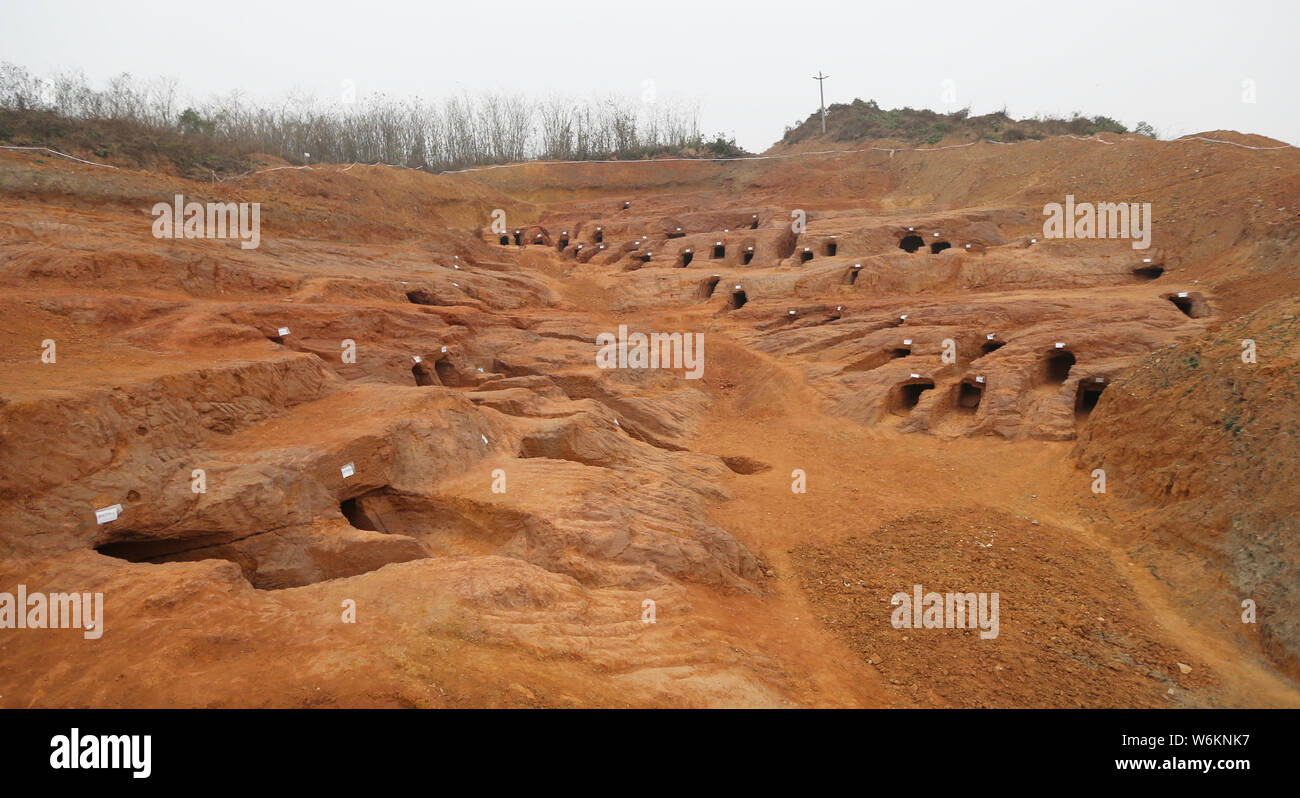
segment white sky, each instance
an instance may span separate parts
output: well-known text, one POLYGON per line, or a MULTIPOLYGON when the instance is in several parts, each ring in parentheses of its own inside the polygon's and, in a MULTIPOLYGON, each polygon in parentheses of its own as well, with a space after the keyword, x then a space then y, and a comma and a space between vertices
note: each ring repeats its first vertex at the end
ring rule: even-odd
POLYGON ((762 151, 818 106, 816 71, 826 72, 826 103, 875 98, 882 107, 972 108, 974 115, 1005 108, 1015 117, 1044 113, 1106 114, 1130 126, 1148 120, 1164 138, 1218 128, 1258 133, 1300 145, 1300 3, 1295 0, 1176 0, 881 3, 754 0, 715 6, 698 0, 575 2, 429 2, 300 0, 116 3, 99 0, 6 0, 0 20, 0 57, 42 75, 81 68, 96 85, 124 70, 138 77, 175 77, 187 94, 199 97, 237 90, 266 101, 299 89, 325 99, 339 97, 342 80, 354 80, 359 95, 377 92, 436 99, 465 88, 579 95, 610 92, 641 98, 646 80, 653 80, 658 100, 699 102, 702 132, 726 131, 749 150, 762 151), (943 102, 944 80, 955 81, 957 103, 943 102), (1256 103, 1242 102, 1245 80, 1254 80, 1256 103))

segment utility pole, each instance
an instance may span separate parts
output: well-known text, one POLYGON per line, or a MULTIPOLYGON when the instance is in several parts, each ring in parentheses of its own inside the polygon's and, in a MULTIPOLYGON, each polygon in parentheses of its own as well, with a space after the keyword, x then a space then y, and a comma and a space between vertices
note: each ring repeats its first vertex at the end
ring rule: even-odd
POLYGON ((826 116, 824 100, 824 85, 823 81, 829 77, 821 74, 820 69, 818 75, 813 78, 819 81, 819 92, 821 101, 822 133, 824 136, 826 132, 826 116))

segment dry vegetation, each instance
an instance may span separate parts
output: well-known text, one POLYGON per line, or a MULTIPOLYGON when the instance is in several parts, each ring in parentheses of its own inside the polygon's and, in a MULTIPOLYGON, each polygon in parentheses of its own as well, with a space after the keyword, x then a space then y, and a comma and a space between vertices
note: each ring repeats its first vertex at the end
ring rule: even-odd
MULTIPOLYGON (((1129 129, 1115 120, 1104 116, 1086 117, 1077 112, 1068 119, 1043 116, 1016 121, 1004 111, 973 117, 965 109, 945 114, 929 110, 908 108, 883 110, 872 100, 855 99, 851 104, 833 104, 827 108, 826 137, 832 141, 852 141, 878 139, 893 139, 913 143, 933 144, 951 136, 1009 142, 1064 134, 1091 135, 1101 132, 1126 133, 1129 129)), ((807 119, 786 130, 780 145, 791 145, 820 136, 821 114, 815 111, 807 119)), ((1143 121, 1133 132, 1154 136, 1154 130, 1143 121)))
POLYGON ((123 74, 97 90, 78 72, 42 78, 10 63, 0 64, 0 142, 16 145, 38 145, 149 168, 164 168, 169 162, 179 173, 195 177, 247 170, 249 154, 269 154, 295 164, 311 162, 381 162, 437 171, 537 159, 552 160, 632 159, 666 156, 705 157, 744 154, 722 134, 709 141, 700 134, 695 109, 670 103, 647 103, 613 96, 588 100, 557 96, 538 101, 510 93, 453 96, 437 103, 375 95, 350 103, 321 103, 311 98, 293 97, 278 106, 261 106, 235 94, 184 105, 174 80, 139 81, 123 74))

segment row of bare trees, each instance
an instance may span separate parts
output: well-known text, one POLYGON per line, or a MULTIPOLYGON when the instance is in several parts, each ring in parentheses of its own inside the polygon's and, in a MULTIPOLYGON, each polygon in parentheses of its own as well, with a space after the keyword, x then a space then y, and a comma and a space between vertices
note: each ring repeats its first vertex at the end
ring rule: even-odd
POLYGON ((11 63, 0 63, 0 108, 16 111, 47 111, 69 118, 88 120, 120 120, 190 136, 208 136, 231 144, 246 153, 268 153, 293 162, 383 162, 442 171, 479 165, 536 159, 582 160, 642 157, 689 150, 701 146, 696 108, 672 103, 646 103, 613 96, 589 100, 556 96, 537 101, 516 93, 460 94, 436 103, 374 95, 356 102, 322 103, 310 97, 291 96, 277 106, 260 105, 237 94, 181 105, 175 80, 140 81, 124 73, 97 90, 79 73, 66 73, 43 79, 11 63))

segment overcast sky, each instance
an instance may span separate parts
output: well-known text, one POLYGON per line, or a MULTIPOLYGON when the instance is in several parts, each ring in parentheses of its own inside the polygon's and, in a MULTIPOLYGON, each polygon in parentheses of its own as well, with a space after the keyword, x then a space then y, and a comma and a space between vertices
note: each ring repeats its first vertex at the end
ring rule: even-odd
POLYGON ((1297 0, 1028 2, 828 3, 807 0, 716 4, 667 0, 648 2, 495 2, 278 0, 205 2, 114 3, 103 0, 47 0, 20 4, 8 2, 0 28, 0 57, 40 74, 79 68, 97 85, 114 74, 175 77, 193 97, 239 90, 266 102, 298 89, 332 102, 349 79, 360 96, 375 92, 435 99, 463 89, 521 90, 529 94, 614 92, 641 99, 652 80, 655 100, 698 103, 704 133, 724 131, 749 150, 762 151, 818 106, 816 71, 825 71, 826 103, 874 98, 882 106, 952 110, 970 105, 973 115, 1005 108, 1013 115, 1103 113, 1130 126, 1145 119, 1165 138, 1217 128, 1259 133, 1300 145, 1300 4, 1297 0))

